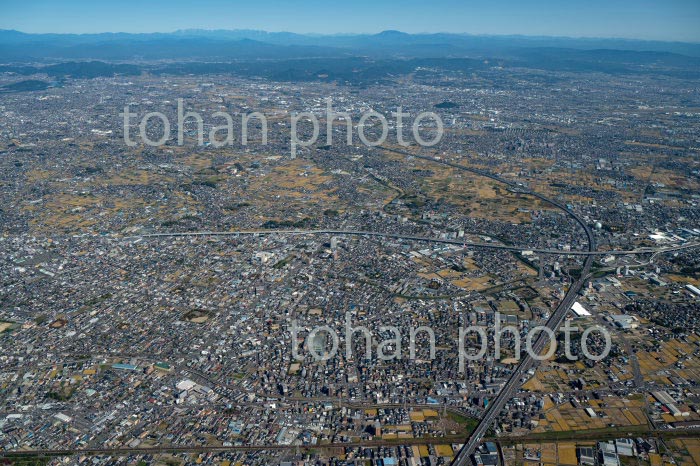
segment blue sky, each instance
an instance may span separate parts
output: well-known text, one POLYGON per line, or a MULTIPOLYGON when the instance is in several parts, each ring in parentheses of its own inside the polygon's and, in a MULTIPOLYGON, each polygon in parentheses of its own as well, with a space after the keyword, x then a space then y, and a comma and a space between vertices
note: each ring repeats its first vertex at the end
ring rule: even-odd
POLYGON ((584 37, 615 37, 700 42, 700 0, 420 0, 307 0, 267 0, 263 1, 213 0, 164 0, 148 1, 122 0, 111 2, 96 0, 0 0, 0 29, 14 29, 26 32, 90 33, 99 32, 165 32, 190 28, 215 29, 254 29, 308 33, 373 33, 388 29, 395 29, 407 32, 460 32, 476 34, 512 34, 584 37))

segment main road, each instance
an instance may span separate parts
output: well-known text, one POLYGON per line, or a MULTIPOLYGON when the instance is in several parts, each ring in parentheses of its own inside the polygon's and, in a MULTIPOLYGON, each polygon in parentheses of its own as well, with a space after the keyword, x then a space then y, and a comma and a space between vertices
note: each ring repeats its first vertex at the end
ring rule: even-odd
MULTIPOLYGON (((489 178, 513 188, 515 192, 532 196, 561 209, 568 215, 583 229, 588 243, 586 251, 568 251, 541 249, 531 249, 526 247, 481 243, 469 243, 453 239, 434 238, 367 231, 341 230, 263 230, 226 232, 155 233, 126 238, 184 236, 221 236, 277 234, 320 234, 378 236, 417 241, 425 241, 466 246, 518 251, 528 250, 539 253, 578 255, 586 256, 578 279, 570 285, 564 297, 548 320, 545 326, 554 332, 558 329, 589 276, 595 255, 612 254, 628 254, 654 252, 654 250, 616 251, 596 251, 595 238, 589 225, 577 214, 558 201, 536 192, 521 184, 488 172, 445 160, 413 154, 395 149, 387 149, 389 151, 443 165, 489 178)), ((524 375, 533 365, 534 361, 529 352, 525 352, 522 360, 513 372, 496 398, 492 400, 477 426, 453 460, 452 466, 466 466, 488 430, 505 406, 522 384, 524 375)), ((533 354, 540 354, 549 342, 547 334, 541 331, 533 344, 533 354)))
POLYGON ((543 249, 520 245, 513 246, 495 243, 482 243, 463 241, 457 239, 443 238, 372 231, 356 230, 311 229, 301 230, 267 229, 265 230, 212 231, 177 232, 166 232, 148 233, 124 237, 123 240, 133 240, 144 238, 191 237, 242 236, 293 235, 315 235, 322 234, 342 236, 354 236, 381 237, 421 242, 440 243, 464 247, 505 250, 515 252, 529 252, 541 254, 560 255, 589 256, 618 255, 654 254, 700 247, 700 243, 686 243, 679 245, 657 248, 639 248, 632 250, 610 250, 606 251, 543 249))
MULTIPOLYGON (((513 192, 532 196, 558 208, 567 214, 582 228, 587 240, 587 247, 585 251, 578 250, 570 251, 547 249, 542 249, 486 243, 475 243, 451 239, 355 230, 259 230, 216 232, 154 233, 124 238, 129 239, 152 237, 197 236, 226 236, 282 234, 294 235, 315 234, 373 236, 407 240, 450 244, 467 247, 498 249, 512 251, 530 251, 534 253, 549 254, 579 255, 585 257, 579 276, 569 287, 565 295, 545 325, 551 331, 556 332, 590 275, 595 256, 637 254, 651 253, 655 254, 700 246, 700 243, 690 243, 662 248, 644 248, 622 251, 597 251, 594 234, 589 225, 580 216, 563 204, 523 185, 483 170, 436 158, 418 155, 395 149, 384 149, 388 151, 448 166, 489 178, 512 188, 513 192)), ((495 420, 523 383, 525 375, 535 362, 529 351, 525 353, 520 363, 513 372, 496 398, 492 400, 479 422, 453 460, 452 466, 465 466, 470 463, 470 458, 495 420)), ((550 342, 546 332, 540 332, 533 346, 533 354, 540 354, 550 342)))
MULTIPOLYGON (((391 150, 394 152, 445 165, 461 170, 471 172, 494 180, 514 188, 517 192, 533 196, 562 210, 573 219, 584 231, 588 242, 587 255, 578 279, 572 283, 563 299, 559 304, 547 322, 545 326, 553 331, 557 330, 589 276, 594 257, 593 253, 596 249, 595 240, 592 230, 580 216, 559 202, 533 191, 519 183, 508 180, 492 173, 444 160, 412 154, 397 150, 391 150)), ((465 466, 470 463, 470 458, 480 443, 485 434, 507 403, 513 397, 515 392, 523 384, 523 375, 532 367, 534 360, 528 351, 523 358, 495 399, 491 401, 480 421, 452 462, 452 466, 465 466)), ((533 354, 540 354, 549 341, 546 333, 540 332, 533 346, 533 354)))

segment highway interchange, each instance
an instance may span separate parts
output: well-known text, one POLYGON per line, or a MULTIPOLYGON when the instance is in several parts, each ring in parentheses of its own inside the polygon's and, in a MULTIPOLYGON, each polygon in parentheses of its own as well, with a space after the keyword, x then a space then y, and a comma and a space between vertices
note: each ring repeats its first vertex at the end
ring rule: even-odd
MULTIPOLYGON (((149 239, 180 237, 187 238, 283 235, 288 236, 318 235, 371 237, 440 244, 463 248, 479 248, 501 250, 517 253, 531 252, 538 254, 581 256, 584 260, 580 275, 569 287, 564 297, 544 326, 555 333, 590 276, 595 257, 614 255, 638 255, 649 254, 649 264, 658 254, 700 247, 699 241, 654 248, 639 248, 632 250, 597 250, 593 231, 585 220, 561 203, 522 185, 488 172, 445 160, 413 154, 393 149, 385 149, 393 152, 462 170, 486 177, 510 187, 512 191, 532 196, 558 208, 573 219, 585 233, 588 247, 584 250, 539 249, 521 245, 509 245, 493 242, 471 242, 459 239, 422 236, 373 231, 321 229, 277 230, 271 229, 257 230, 177 232, 161 232, 119 237, 125 241, 138 241, 149 239)), ((452 466, 472 464, 470 459, 505 406, 523 384, 526 374, 536 363, 527 351, 520 363, 510 376, 502 389, 485 410, 479 422, 453 460, 452 466)), ((161 447, 150 449, 103 449, 97 448, 78 452, 96 454, 122 454, 173 451, 194 451, 191 447, 161 447)), ((216 451, 230 449, 256 450, 291 448, 283 445, 244 445, 233 447, 198 447, 196 451, 216 451)), ((541 354, 549 342, 546 334, 540 332, 533 345, 534 353, 541 354)), ((79 453, 66 450, 39 450, 25 453, 49 456, 79 453)), ((217 388, 218 384, 202 374, 189 372, 191 377, 203 379, 217 388)), ((434 440, 444 442, 446 439, 422 439, 414 439, 423 443, 430 443, 434 440)), ((380 441, 360 444, 359 446, 368 446, 385 444, 380 441)), ((457 443, 459 438, 449 439, 457 443)))
MULTIPOLYGON (((522 184, 508 180, 483 170, 436 158, 418 155, 394 149, 384 149, 388 151, 440 164, 486 177, 508 186, 515 192, 532 196, 560 209, 573 219, 584 231, 588 244, 586 250, 570 250, 540 249, 494 243, 478 243, 446 238, 440 238, 371 231, 353 230, 265 230, 178 232, 153 233, 127 237, 124 240, 135 240, 148 238, 175 237, 239 236, 246 235, 260 236, 267 235, 346 235, 368 237, 380 237, 410 241, 438 243, 459 246, 466 248, 480 248, 497 249, 515 252, 529 251, 540 254, 569 255, 581 256, 585 258, 579 278, 571 284, 564 297, 546 323, 546 327, 556 332, 591 274, 591 270, 595 256, 620 255, 652 254, 652 257, 662 253, 698 247, 700 243, 691 243, 655 248, 640 248, 632 250, 597 250, 593 231, 584 219, 561 203, 526 187, 522 184)), ((496 398, 492 400, 478 424, 452 462, 452 466, 462 466, 470 464, 470 458, 503 408, 525 381, 524 375, 533 367, 535 361, 528 352, 513 372, 496 398)), ((546 333, 540 332, 533 345, 534 354, 541 354, 549 341, 546 333)))
MULTIPOLYGON (((534 360, 530 354, 526 354, 512 374, 496 398, 492 400, 479 422, 462 448, 457 454, 452 462, 452 466, 465 466, 471 462, 470 457, 475 451, 485 434, 506 404, 513 396, 515 391, 523 384, 523 376, 533 364, 534 360)), ((585 232, 588 243, 588 252, 593 252, 597 249, 593 232, 587 223, 577 214, 560 203, 534 191, 525 188, 519 184, 490 173, 455 163, 422 156, 415 156, 423 159, 447 165, 457 169, 467 171, 484 176, 517 189, 561 209, 575 220, 585 232)), ((569 288, 565 296, 547 322, 546 327, 553 331, 557 330, 574 302, 576 297, 588 278, 594 259, 594 255, 587 255, 579 277, 569 288)), ((539 355, 549 340, 547 335, 541 331, 533 346, 534 352, 539 355)))

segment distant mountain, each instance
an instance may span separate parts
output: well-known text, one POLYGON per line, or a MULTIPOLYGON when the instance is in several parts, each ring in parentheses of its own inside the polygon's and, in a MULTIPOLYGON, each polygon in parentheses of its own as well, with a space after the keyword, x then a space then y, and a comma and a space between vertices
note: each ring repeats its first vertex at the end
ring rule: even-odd
POLYGON ((700 79, 700 44, 591 39, 505 36, 475 36, 463 34, 409 34, 398 31, 384 31, 378 34, 332 35, 314 35, 248 30, 184 30, 170 33, 135 34, 115 33, 75 35, 47 34, 27 34, 16 31, 0 30, 0 71, 30 76, 40 73, 56 78, 90 78, 99 76, 136 75, 144 71, 157 74, 191 74, 224 73, 262 77, 280 81, 308 81, 321 80, 360 85, 379 82, 420 70, 424 76, 428 69, 465 73, 484 71, 497 67, 574 72, 596 72, 614 74, 657 74, 689 79, 700 79))
POLYGON ((132 60, 183 59, 240 59, 261 58, 268 59, 356 55, 381 58, 394 57, 418 58, 423 57, 465 57, 469 58, 492 57, 508 58, 519 55, 521 49, 544 48, 563 48, 577 50, 594 50, 601 49, 626 51, 665 52, 700 58, 700 44, 673 42, 646 41, 615 39, 583 39, 560 37, 490 36, 445 33, 425 34, 410 34, 391 30, 373 34, 316 35, 252 30, 203 30, 192 29, 165 33, 132 34, 126 33, 77 34, 28 34, 12 30, 0 30, 0 61, 20 61, 70 59, 132 60))
POLYGON ((346 55, 346 51, 312 45, 284 45, 262 42, 247 38, 237 39, 221 39, 173 34, 163 35, 130 35, 116 34, 60 37, 28 36, 21 36, 15 33, 6 35, 4 30, 0 35, 0 60, 29 62, 33 61, 89 59, 121 61, 143 60, 204 59, 272 59, 346 55))
POLYGON ((693 43, 616 39, 602 39, 513 35, 493 36, 448 33, 410 34, 399 31, 389 30, 374 34, 346 34, 326 35, 298 34, 286 32, 270 32, 255 30, 185 30, 172 33, 193 37, 204 37, 224 39, 238 39, 247 38, 276 44, 329 46, 355 49, 368 46, 382 48, 392 44, 404 47, 408 44, 435 45, 445 45, 464 51, 479 51, 488 55, 495 50, 525 47, 555 47, 577 49, 609 49, 639 51, 662 51, 700 57, 700 43, 693 43))

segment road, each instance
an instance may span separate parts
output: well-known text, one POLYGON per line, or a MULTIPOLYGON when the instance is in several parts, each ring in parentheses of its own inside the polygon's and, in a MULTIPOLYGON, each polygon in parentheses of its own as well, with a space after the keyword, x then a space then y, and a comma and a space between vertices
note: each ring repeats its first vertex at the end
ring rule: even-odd
MULTIPOLYGON (((454 435, 445 437, 430 437, 393 440, 377 440, 356 442, 303 445, 262 444, 248 445, 216 446, 199 445, 183 446, 154 446, 114 448, 103 448, 51 449, 16 451, 0 451, 0 458, 9 459, 23 459, 27 460, 44 457, 72 456, 80 454, 87 455, 108 455, 116 457, 139 454, 181 453, 212 453, 232 451, 289 450, 319 450, 325 448, 369 447, 406 445, 419 445, 452 443, 458 440, 454 435)), ((653 436, 666 439, 691 439, 696 438, 700 432, 698 429, 685 429, 669 430, 648 429, 634 431, 634 436, 653 436)), ((526 442, 560 442, 562 439, 550 439, 540 436, 524 436, 498 439, 488 439, 509 444, 514 444, 526 442)), ((618 431, 607 434, 598 432, 590 434, 579 432, 576 438, 582 440, 602 440, 618 438, 622 436, 618 431)))
MULTIPOLYGON (((600 251, 596 250, 595 238, 591 229, 581 217, 561 203, 542 194, 538 193, 519 183, 508 180, 489 172, 448 161, 392 149, 386 149, 392 152, 440 164, 486 177, 510 187, 516 192, 534 197, 558 208, 567 214, 583 229, 588 243, 587 250, 566 251, 562 250, 542 249, 486 243, 475 243, 451 239, 357 230, 259 230, 216 232, 153 233, 124 238, 127 239, 162 237, 268 235, 276 234, 291 235, 323 234, 338 235, 372 236, 415 241, 450 244, 465 247, 498 249, 517 252, 528 251, 541 254, 576 255, 585 257, 582 269, 578 279, 572 283, 567 292, 545 325, 549 329, 556 332, 590 275, 594 257, 604 255, 653 254, 653 256, 661 253, 699 247, 700 243, 689 243, 662 248, 639 248, 634 250, 600 251)), ((527 351, 518 366, 513 372, 497 397, 491 401, 479 423, 452 462, 452 466, 463 466, 469 464, 471 456, 479 445, 488 430, 508 402, 522 385, 524 376, 533 365, 535 361, 527 351)), ((547 335, 541 331, 533 346, 534 352, 540 354, 549 342, 547 335)))
MULTIPOLYGON (((689 243, 662 248, 640 248, 633 250, 601 251, 596 250, 595 239, 592 231, 583 219, 559 202, 534 191, 523 185, 482 170, 439 159, 409 153, 398 150, 389 149, 389 151, 470 172, 493 180, 511 187, 514 192, 532 196, 560 209, 573 219, 584 230, 588 244, 586 250, 573 250, 542 249, 490 243, 477 243, 451 239, 358 230, 261 230, 154 233, 123 237, 124 241, 151 238, 229 236, 256 235, 307 235, 311 234, 348 235, 370 237, 380 237, 413 241, 448 244, 464 247, 496 249, 517 252, 529 251, 540 254, 571 255, 586 257, 578 279, 572 283, 564 297, 546 323, 546 327, 555 332, 561 324, 590 275, 594 257, 604 255, 652 254, 652 258, 661 253, 699 247, 700 243, 689 243)), ((471 456, 484 438, 486 433, 505 406, 522 384, 524 376, 535 362, 527 351, 517 368, 513 372, 497 397, 491 401, 478 424, 452 462, 453 466, 469 465, 471 456)), ((75 453, 116 454, 173 451, 212 451, 298 448, 294 446, 278 445, 251 445, 228 447, 166 447, 162 446, 127 449, 104 449, 98 448, 71 451, 75 453)), ((549 342, 546 334, 540 332, 533 346, 534 351, 540 354, 549 342)), ((35 455, 59 455, 72 454, 69 450, 38 450, 26 454, 35 455)), ((443 442, 448 438, 402 440, 401 444, 443 442)), ((388 442, 359 442, 356 446, 384 445, 388 442)), ((354 446, 351 442, 336 446, 354 446)), ((21 451, 12 453, 22 455, 21 451)))
POLYGON ((381 237, 412 241, 438 243, 447 244, 470 248, 496 249, 517 252, 529 251, 540 254, 587 256, 619 255, 656 254, 700 247, 700 243, 687 243, 680 245, 657 248, 641 248, 630 250, 593 251, 548 249, 531 248, 527 246, 511 246, 494 243, 476 243, 452 239, 360 230, 344 230, 319 229, 315 230, 256 230, 222 231, 170 232, 149 233, 124 237, 123 240, 132 240, 150 238, 185 237, 244 236, 285 235, 323 235, 381 237))
MULTIPOLYGON (((468 439, 464 446, 455 458, 452 464, 454 466, 462 466, 470 464, 470 457, 475 451, 485 434, 507 403, 514 395, 515 391, 519 389, 524 381, 522 376, 532 367, 534 360, 527 351, 518 366, 514 371, 496 398, 492 400, 479 423, 468 439)), ((588 256, 583 266, 582 277, 570 286, 565 297, 547 322, 545 326, 554 331, 558 329, 575 300, 578 293, 585 283, 590 271, 593 256, 588 256)), ((533 354, 540 354, 549 341, 545 333, 540 333, 533 346, 533 354)))
POLYGON ((458 436, 451 435, 446 437, 425 437, 390 440, 367 440, 356 442, 339 442, 324 444, 304 445, 267 444, 222 446, 200 445, 168 446, 161 445, 153 446, 114 448, 101 447, 68 449, 47 449, 19 451, 0 451, 0 458, 27 458, 84 455, 108 455, 114 457, 138 454, 178 453, 212 453, 233 451, 278 450, 318 450, 326 448, 373 447, 407 445, 448 444, 461 440, 458 436))
MULTIPOLYGON (((564 298, 557 307, 547 322, 545 326, 554 332, 558 329, 575 300, 579 292, 585 284, 589 276, 596 250, 595 240, 592 230, 581 217, 561 203, 529 189, 519 183, 504 179, 488 172, 451 162, 424 156, 420 156, 402 151, 391 150, 395 152, 477 174, 505 184, 524 194, 530 195, 554 206, 562 210, 574 220, 584 231, 588 242, 587 254, 579 277, 569 288, 564 298)), ((452 462, 452 466, 465 466, 471 463, 470 457, 476 450, 487 431, 510 399, 523 383, 523 375, 532 367, 534 360, 527 351, 517 368, 513 372, 496 398, 492 400, 479 423, 452 462)), ((538 336, 533 346, 534 353, 539 354, 549 342, 546 334, 542 331, 538 336)))

